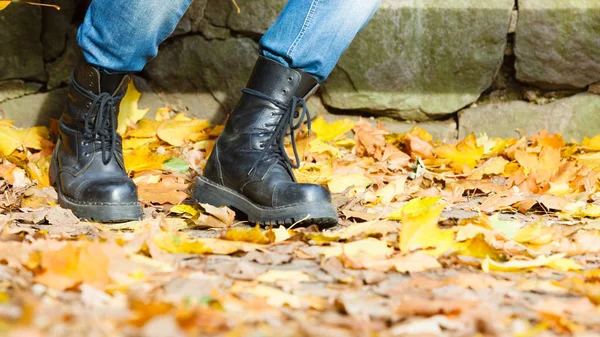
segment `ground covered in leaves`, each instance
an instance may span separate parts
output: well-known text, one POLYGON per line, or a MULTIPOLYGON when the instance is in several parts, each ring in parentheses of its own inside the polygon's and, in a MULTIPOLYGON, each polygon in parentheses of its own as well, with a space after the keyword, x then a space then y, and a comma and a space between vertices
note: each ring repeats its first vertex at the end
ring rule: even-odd
POLYGON ((192 183, 199 174, 222 127, 174 113, 168 108, 153 112, 138 109, 136 91, 132 88, 123 103, 120 124, 127 168, 137 185, 145 208, 143 220, 110 225, 80 221, 57 204, 56 195, 46 176, 56 128, 16 129, 7 121, 0 121, 0 212, 0 336, 174 336, 197 335, 232 336, 596 336, 600 334, 600 210, 599 195, 600 135, 577 143, 546 132, 507 140, 472 135, 455 144, 439 142, 418 127, 405 134, 393 134, 364 120, 356 123, 346 120, 328 124, 319 119, 313 121, 312 133, 302 132, 296 137, 305 163, 295 172, 300 181, 323 184, 331 190, 340 215, 339 226, 319 233, 318 228, 260 228, 236 218, 230 209, 195 204, 189 199, 192 183))

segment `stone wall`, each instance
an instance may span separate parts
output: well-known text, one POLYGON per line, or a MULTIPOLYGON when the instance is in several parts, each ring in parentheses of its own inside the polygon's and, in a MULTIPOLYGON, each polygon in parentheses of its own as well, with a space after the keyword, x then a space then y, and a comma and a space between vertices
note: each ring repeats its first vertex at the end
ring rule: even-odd
MULTIPOLYGON (((335 119, 344 114, 382 117, 385 125, 396 131, 406 130, 417 122, 440 138, 451 138, 474 132, 486 132, 491 136, 514 136, 516 129, 534 132, 543 127, 577 139, 600 132, 600 100, 598 84, 600 80, 600 0, 382 0, 381 6, 372 21, 358 36, 311 104, 311 109, 329 119, 335 119)), ((285 4, 286 0, 237 0, 242 13, 237 13, 232 2, 225 0, 195 0, 173 34, 161 47, 159 55, 136 79, 137 87, 143 91, 142 104, 153 108, 168 105, 179 111, 220 122, 237 100, 251 70, 258 51, 258 41, 285 4)), ((60 112, 71 69, 77 58, 76 28, 85 13, 86 1, 72 0, 52 0, 63 8, 61 12, 15 3, 0 13, 0 117, 14 119, 22 126, 45 123, 60 112)))

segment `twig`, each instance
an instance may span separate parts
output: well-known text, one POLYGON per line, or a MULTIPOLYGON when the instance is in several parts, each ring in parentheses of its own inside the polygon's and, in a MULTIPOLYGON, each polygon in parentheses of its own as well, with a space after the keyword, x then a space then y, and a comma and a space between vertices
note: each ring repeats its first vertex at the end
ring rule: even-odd
POLYGON ((235 7, 238 15, 239 14, 241 13, 241 10, 236 1, 237 0, 231 0, 235 7))

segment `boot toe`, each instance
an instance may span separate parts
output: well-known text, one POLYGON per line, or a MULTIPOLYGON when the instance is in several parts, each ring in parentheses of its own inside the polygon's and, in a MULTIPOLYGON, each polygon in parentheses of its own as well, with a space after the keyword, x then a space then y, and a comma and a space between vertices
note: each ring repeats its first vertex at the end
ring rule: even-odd
POLYGON ((301 184, 290 182, 288 183, 281 183, 276 186, 273 192, 272 202, 273 206, 283 206, 295 204, 317 204, 321 203, 326 204, 331 204, 331 196, 329 191, 322 186, 313 184, 301 184))
POLYGON ((111 204, 118 204, 137 203, 138 199, 137 188, 134 182, 128 178, 110 178, 108 179, 96 180, 81 187, 77 197, 77 199, 92 203, 111 204))

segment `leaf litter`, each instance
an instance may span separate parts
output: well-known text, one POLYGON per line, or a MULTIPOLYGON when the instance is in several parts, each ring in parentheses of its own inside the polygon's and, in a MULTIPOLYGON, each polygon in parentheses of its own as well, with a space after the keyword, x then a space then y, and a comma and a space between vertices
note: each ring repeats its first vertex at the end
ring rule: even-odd
POLYGON ((563 335, 594 336, 600 334, 600 181, 600 134, 575 144, 544 130, 530 137, 502 139, 472 134, 455 144, 439 142, 419 127, 398 135, 365 120, 328 123, 316 118, 310 135, 301 131, 296 138, 304 163, 296 172, 299 181, 317 183, 330 188, 340 215, 339 226, 320 232, 315 226, 262 228, 237 218, 233 210, 192 202, 189 191, 202 170, 222 127, 163 108, 152 118, 138 106, 135 87, 122 105, 122 132, 127 171, 137 184, 144 207, 144 219, 120 224, 101 224, 81 221, 59 205, 46 177, 55 134, 45 127, 18 129, 9 121, 0 121, 0 208, 0 334, 4 336, 248 336, 556 336, 563 335))

